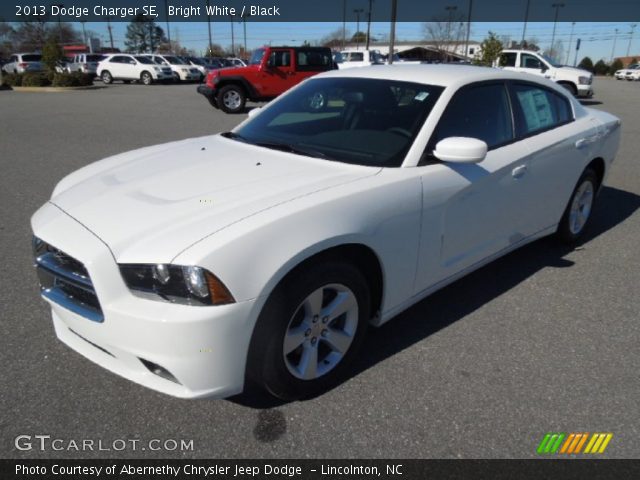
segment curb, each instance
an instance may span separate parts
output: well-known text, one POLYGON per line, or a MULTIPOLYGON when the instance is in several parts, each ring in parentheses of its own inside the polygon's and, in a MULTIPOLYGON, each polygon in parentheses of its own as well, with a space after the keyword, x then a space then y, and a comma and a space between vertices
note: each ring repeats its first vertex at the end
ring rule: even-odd
POLYGON ((102 86, 97 86, 92 86, 68 87, 19 87, 15 86, 9 88, 16 92, 31 92, 54 93, 84 90, 93 90, 106 88, 102 86))

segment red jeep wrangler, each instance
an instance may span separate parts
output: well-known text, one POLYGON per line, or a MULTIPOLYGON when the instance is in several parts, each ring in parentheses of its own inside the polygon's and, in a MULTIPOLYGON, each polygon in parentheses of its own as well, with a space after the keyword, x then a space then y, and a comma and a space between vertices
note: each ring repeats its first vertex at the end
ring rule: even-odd
POLYGON ((318 73, 336 68, 332 58, 332 53, 329 48, 317 47, 275 47, 267 46, 254 51, 248 66, 227 68, 212 71, 207 74, 206 84, 198 86, 197 91, 208 99, 212 106, 219 108, 227 113, 238 113, 243 111, 247 99, 254 101, 264 101, 272 99, 299 83, 303 80, 318 73))

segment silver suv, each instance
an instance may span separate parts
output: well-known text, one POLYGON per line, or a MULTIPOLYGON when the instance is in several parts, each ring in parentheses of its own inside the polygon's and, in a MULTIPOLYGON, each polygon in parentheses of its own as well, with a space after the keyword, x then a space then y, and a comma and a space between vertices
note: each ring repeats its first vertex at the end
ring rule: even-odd
POLYGON ((83 73, 87 73, 96 74, 97 70, 98 63, 106 57, 104 55, 96 54, 88 54, 84 53, 74 55, 73 60, 67 64, 67 71, 72 72, 78 71, 83 73))

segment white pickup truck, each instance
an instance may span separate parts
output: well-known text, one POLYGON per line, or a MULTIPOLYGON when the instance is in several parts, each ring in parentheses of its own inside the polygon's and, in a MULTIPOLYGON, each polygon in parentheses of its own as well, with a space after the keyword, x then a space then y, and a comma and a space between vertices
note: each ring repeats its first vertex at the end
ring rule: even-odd
POLYGON ((594 92, 592 85, 593 79, 593 74, 585 70, 581 69, 557 64, 551 59, 546 56, 533 51, 521 50, 504 50, 494 66, 509 70, 517 71, 534 74, 548 78, 563 86, 575 96, 580 97, 589 97, 593 96, 594 92))
POLYGON ((353 49, 347 49, 340 52, 335 59, 339 69, 368 66, 376 64, 383 64, 385 63, 379 50, 353 49))

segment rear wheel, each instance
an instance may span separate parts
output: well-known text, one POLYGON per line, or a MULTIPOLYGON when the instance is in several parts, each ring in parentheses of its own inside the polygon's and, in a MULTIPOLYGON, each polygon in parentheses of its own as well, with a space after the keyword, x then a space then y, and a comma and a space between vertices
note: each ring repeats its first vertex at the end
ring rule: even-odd
POLYGON ((225 113, 243 113, 246 102, 246 96, 244 90, 240 87, 236 85, 228 85, 222 88, 221 88, 217 96, 217 104, 225 113))
POLYGON ((583 235, 588 225, 593 209, 599 184, 598 177, 594 170, 589 168, 584 171, 577 184, 566 208, 557 230, 557 235, 562 242, 569 244, 576 243, 583 235))
POLYGON ((370 293, 366 280, 360 271, 350 264, 334 262, 328 262, 314 265, 295 274, 278 286, 267 302, 258 320, 251 342, 247 372, 248 377, 278 398, 290 400, 308 397, 321 393, 339 382, 358 350, 364 338, 370 315, 370 293))
POLYGON ((105 84, 110 84, 113 82, 113 78, 109 71, 103 71, 101 75, 102 82, 105 84))
POLYGON ((145 85, 150 85, 153 83, 153 79, 150 73, 146 71, 145 71, 141 73, 141 78, 140 76, 141 82, 145 85))

